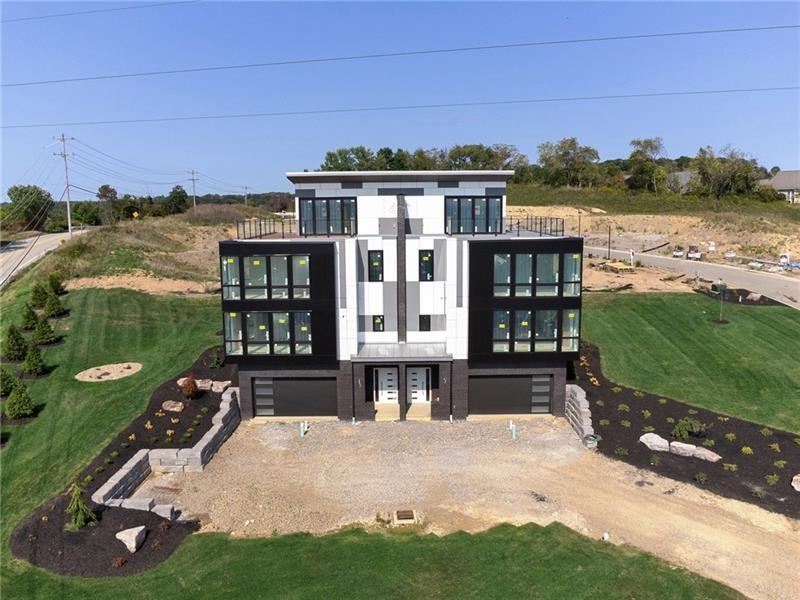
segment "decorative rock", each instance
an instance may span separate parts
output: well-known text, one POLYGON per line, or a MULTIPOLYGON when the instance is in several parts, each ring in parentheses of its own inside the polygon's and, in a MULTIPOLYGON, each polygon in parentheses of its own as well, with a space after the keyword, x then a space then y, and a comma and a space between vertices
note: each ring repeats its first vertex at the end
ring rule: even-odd
POLYGON ((169 504, 159 504, 161 505, 156 505, 152 508, 152 512, 166 519, 173 520, 175 519, 175 509, 173 505, 169 504))
POLYGON ((175 412, 182 412, 185 408, 185 403, 178 401, 169 400, 162 403, 162 409, 166 411, 175 412))
POLYGON ((211 391, 213 382, 211 379, 198 379, 196 381, 197 387, 199 391, 211 391))
POLYGON ((758 302, 762 299, 762 295, 754 292, 752 292, 747 295, 746 300, 749 301, 754 302, 758 302))
POLYGON ((188 378, 189 377, 182 377, 178 379, 177 380, 176 382, 177 384, 180 388, 188 378))
POLYGON ((654 433, 645 433, 638 440, 645 445, 649 450, 661 452, 670 452, 670 443, 669 441, 654 433))
POLYGON ((130 553, 135 553, 144 541, 146 528, 144 526, 140 526, 120 531, 114 536, 123 543, 130 553))
POLYGON ((795 491, 800 492, 800 473, 796 475, 792 478, 791 484, 792 486, 795 491))
POLYGON ((669 449, 671 453, 681 456, 692 457, 697 449, 697 447, 693 445, 680 442, 676 442, 672 441, 674 442, 670 442, 669 449))
POLYGON ((215 393, 222 393, 231 385, 231 381, 214 381, 211 387, 211 391, 215 393))
POLYGON ((711 462, 715 462, 720 461, 722 457, 718 454, 704 447, 695 447, 693 457, 703 460, 711 462))

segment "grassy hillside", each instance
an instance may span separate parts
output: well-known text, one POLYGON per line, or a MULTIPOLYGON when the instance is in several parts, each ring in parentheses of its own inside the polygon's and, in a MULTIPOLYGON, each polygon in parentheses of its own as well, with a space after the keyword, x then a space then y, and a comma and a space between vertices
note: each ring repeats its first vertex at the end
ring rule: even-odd
POLYGON ((752 307, 724 304, 724 316, 731 324, 718 326, 710 321, 718 314, 719 304, 710 298, 696 294, 592 294, 585 297, 582 336, 600 347, 604 374, 611 379, 623 384, 793 432, 800 432, 800 412, 797 404, 800 383, 800 312, 786 307, 752 307))
POLYGON ((725 198, 721 200, 673 194, 632 193, 622 190, 607 188, 571 189, 537 185, 518 185, 510 184, 508 188, 508 205, 518 205, 594 207, 612 214, 692 214, 715 213, 734 213, 738 215, 767 216, 783 219, 800 224, 800 205, 792 206, 783 201, 766 203, 748 198, 738 197, 725 198))

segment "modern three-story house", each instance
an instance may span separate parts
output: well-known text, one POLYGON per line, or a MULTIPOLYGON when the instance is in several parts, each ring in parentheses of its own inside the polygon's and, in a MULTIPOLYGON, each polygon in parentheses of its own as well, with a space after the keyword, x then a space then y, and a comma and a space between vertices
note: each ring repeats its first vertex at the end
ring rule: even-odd
POLYGON ((239 222, 237 239, 220 242, 223 324, 226 359, 238 364, 242 416, 337 416, 341 419, 462 419, 475 414, 564 413, 566 366, 578 357, 581 309, 582 238, 564 236, 563 220, 551 218, 506 219, 506 183, 514 171, 386 171, 378 172, 294 172, 286 175, 295 186, 295 218, 239 222))

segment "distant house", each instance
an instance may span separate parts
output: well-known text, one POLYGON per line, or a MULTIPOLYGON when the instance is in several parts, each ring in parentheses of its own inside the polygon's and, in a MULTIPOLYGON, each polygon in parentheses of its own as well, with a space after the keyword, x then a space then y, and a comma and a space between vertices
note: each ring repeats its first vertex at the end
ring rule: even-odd
POLYGON ((684 170, 671 173, 667 176, 668 187, 674 192, 682 194, 686 194, 689 190, 689 184, 692 178, 698 174, 694 171, 684 170))
POLYGON ((759 184, 771 186, 786 197, 791 205, 800 201, 800 196, 797 194, 800 189, 800 170, 778 171, 771 179, 761 180, 759 184))

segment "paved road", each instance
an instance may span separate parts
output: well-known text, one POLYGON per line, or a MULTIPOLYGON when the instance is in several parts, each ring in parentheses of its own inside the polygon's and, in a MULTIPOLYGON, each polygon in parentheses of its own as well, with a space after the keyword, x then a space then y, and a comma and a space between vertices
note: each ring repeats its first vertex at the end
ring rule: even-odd
MULTIPOLYGON (((715 281, 721 279, 730 287, 744 288, 767 296, 800 310, 800 279, 783 275, 749 270, 734 266, 698 261, 692 261, 663 256, 637 253, 634 258, 645 265, 672 269, 690 275, 698 274, 702 278, 715 281)), ((586 246, 584 250, 603 257, 607 256, 607 248, 600 247, 586 246)), ((611 250, 612 258, 628 260, 630 252, 623 250, 611 250)))
MULTIPOLYGON (((3 248, 0 254, 0 289, 5 286, 12 272, 16 273, 35 262, 48 252, 58 247, 61 242, 68 239, 68 233, 55 233, 53 234, 42 234, 39 238, 35 236, 14 242, 3 248)), ((79 235, 86 230, 74 230, 73 235, 79 235)))

